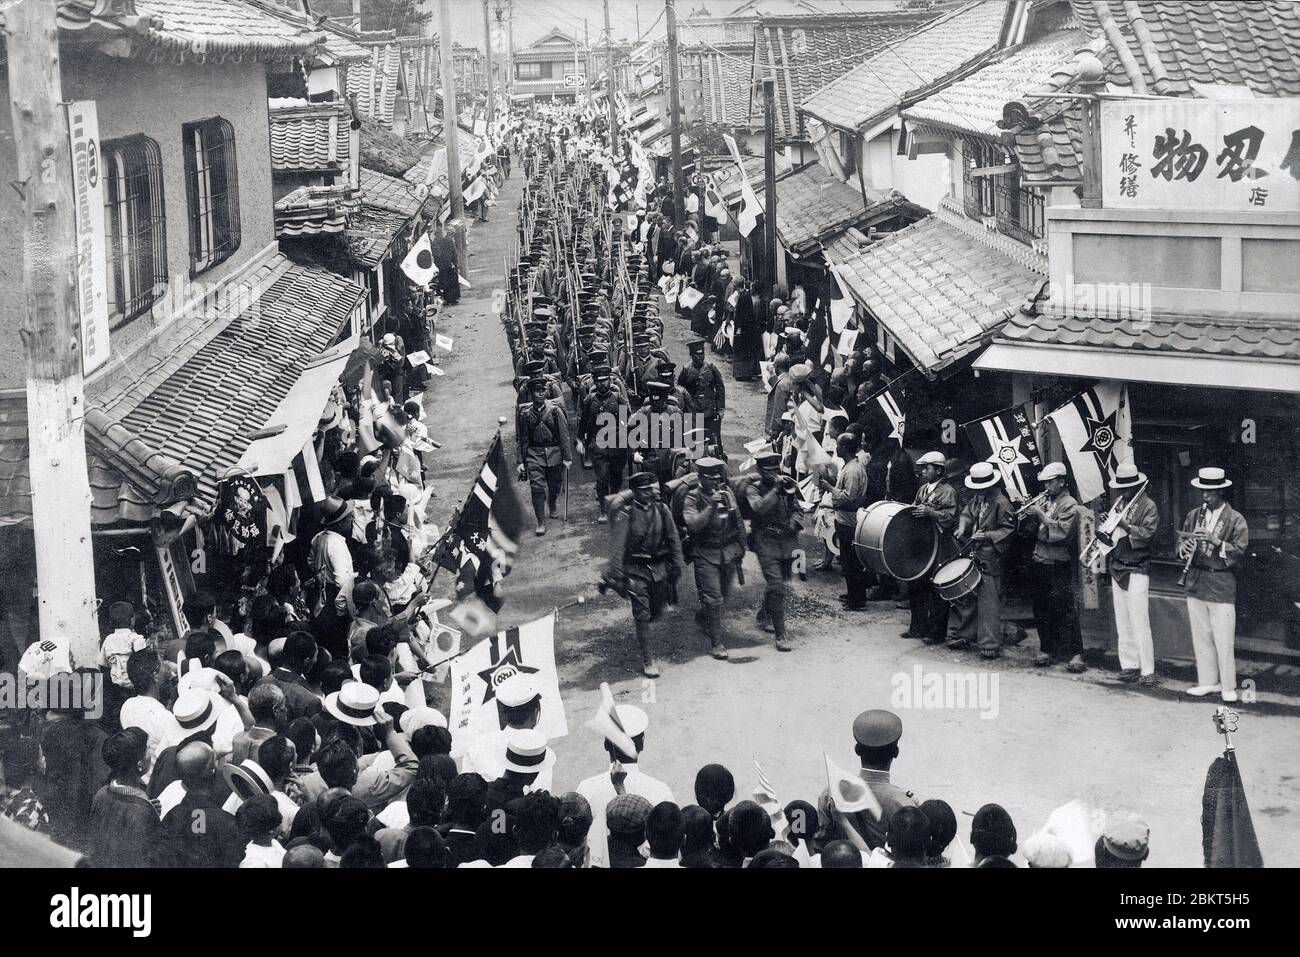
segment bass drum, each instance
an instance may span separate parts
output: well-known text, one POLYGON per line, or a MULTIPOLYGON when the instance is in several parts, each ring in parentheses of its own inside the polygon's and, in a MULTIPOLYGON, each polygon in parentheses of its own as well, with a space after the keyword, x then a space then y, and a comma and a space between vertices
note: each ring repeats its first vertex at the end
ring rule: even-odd
POLYGON ((959 557, 945 564, 937 570, 932 581, 933 585, 941 597, 946 601, 953 602, 972 594, 981 584, 982 574, 972 559, 965 557, 959 557))
POLYGON ((923 577, 936 561, 939 545, 937 529, 933 522, 913 516, 910 504, 890 501, 881 501, 872 504, 861 514, 855 531, 854 546, 862 563, 879 574, 887 575, 901 581, 911 581, 923 577))

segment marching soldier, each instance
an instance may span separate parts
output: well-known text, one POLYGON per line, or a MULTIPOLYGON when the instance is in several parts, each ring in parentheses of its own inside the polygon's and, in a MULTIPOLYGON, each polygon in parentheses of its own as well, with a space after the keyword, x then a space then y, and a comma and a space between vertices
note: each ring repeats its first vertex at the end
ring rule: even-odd
POLYGON ((1221 468, 1205 467, 1190 484, 1202 492, 1202 505, 1185 516, 1178 552, 1187 564, 1184 582, 1197 669, 1197 684, 1187 690, 1188 694, 1199 697, 1219 691, 1224 702, 1236 702, 1235 637, 1236 570, 1248 546, 1248 527, 1245 518, 1225 501, 1223 492, 1233 484, 1221 468))
POLYGON ((777 651, 793 651, 786 637, 784 603, 792 573, 793 553, 798 540, 799 525, 795 522, 798 487, 792 478, 780 472, 780 454, 765 450, 754 457, 759 469, 759 480, 745 488, 747 504, 754 517, 751 522, 752 547, 758 557, 765 584, 764 598, 757 617, 760 628, 774 632, 777 651))
POLYGON ((977 635, 981 655, 989 660, 1001 657, 1001 600, 1005 555, 1010 546, 1009 537, 1015 529, 1013 514, 1009 501, 998 486, 1002 477, 990 462, 984 461, 973 464, 964 483, 973 492, 960 511, 956 536, 959 541, 973 545, 975 563, 982 577, 975 594, 952 603, 949 619, 947 648, 955 649, 968 647, 977 635))
POLYGON ((677 432, 681 421, 679 413, 670 403, 670 388, 666 382, 647 381, 641 386, 648 397, 648 403, 628 417, 628 443, 634 449, 632 459, 635 466, 653 474, 662 485, 672 478, 673 450, 672 440, 677 432))
POLYGON ((529 480, 531 498, 537 522, 535 533, 539 536, 546 534, 545 517, 558 518, 557 504, 565 479, 565 474, 572 464, 572 455, 567 417, 559 403, 547 401, 548 380, 541 375, 530 379, 531 403, 519 409, 517 420, 517 435, 519 450, 519 480, 529 480))
POLYGON ((692 365, 697 374, 690 392, 697 412, 705 417, 707 442, 720 456, 723 452, 721 422, 726 410, 725 384, 719 371, 714 364, 705 360, 705 339, 696 339, 687 343, 692 365))
POLYGON ((1032 605, 1041 650, 1034 660, 1035 666, 1044 667, 1066 660, 1069 672, 1080 673, 1087 669, 1082 656, 1082 641, 1075 600, 1074 556, 1078 530, 1078 504, 1066 487, 1067 470, 1063 463, 1054 462, 1044 466, 1037 478, 1046 484, 1046 505, 1030 505, 1026 511, 1039 519, 1032 559, 1032 605))
POLYGON ((723 603, 730 594, 745 552, 745 530, 736 496, 725 482, 725 462, 719 459, 706 457, 695 462, 700 483, 687 491, 682 507, 683 521, 690 534, 697 592, 702 606, 695 619, 710 642, 712 657, 721 660, 728 659, 728 652, 722 640, 721 617, 723 603))
POLYGON ((651 625, 660 619, 674 587, 682 574, 684 563, 679 536, 669 507, 657 499, 658 485, 655 476, 647 472, 637 472, 628 480, 633 501, 614 516, 611 538, 610 560, 605 582, 631 601, 637 642, 642 659, 643 674, 656 679, 660 673, 653 654, 651 625))
POLYGON ((1111 581, 1121 681, 1138 683, 1147 687, 1159 685, 1159 678, 1155 675, 1154 654, 1149 612, 1149 573, 1152 542, 1160 524, 1157 506, 1145 492, 1147 477, 1131 462, 1119 463, 1109 486, 1117 494, 1113 509, 1123 516, 1118 523, 1124 533, 1108 556, 1108 570, 1111 581))
MULTIPOLYGON (((936 562, 937 566, 950 557, 953 549, 951 535, 957 519, 957 502, 955 490, 944 480, 947 459, 941 452, 933 451, 920 456, 917 463, 922 483, 915 494, 913 512, 917 517, 933 521, 939 530, 940 551, 936 562)), ((945 641, 949 609, 928 576, 924 576, 913 583, 909 596, 911 615, 910 627, 903 637, 920 639, 927 644, 937 644, 945 641)))
POLYGON ((596 441, 605 424, 618 422, 624 399, 611 386, 611 369, 606 365, 593 367, 593 390, 584 398, 581 407, 580 432, 585 454, 591 457, 595 473, 595 488, 599 510, 598 523, 605 523, 607 519, 606 497, 621 491, 628 453, 617 441, 596 441))

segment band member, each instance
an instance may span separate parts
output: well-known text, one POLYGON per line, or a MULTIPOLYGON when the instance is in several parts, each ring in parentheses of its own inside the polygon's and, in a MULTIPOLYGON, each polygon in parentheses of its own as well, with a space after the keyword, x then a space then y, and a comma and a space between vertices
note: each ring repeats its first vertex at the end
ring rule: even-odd
POLYGON ((721 422, 726 412, 725 384, 717 367, 705 359, 705 339, 696 339, 687 343, 692 365, 696 374, 691 390, 695 411, 704 416, 707 442, 718 454, 722 454, 721 422))
POLYGON ((843 463, 833 484, 823 477, 820 482, 821 487, 830 491, 830 500, 835 512, 835 530, 846 591, 841 597, 842 608, 847 611, 860 611, 867 608, 866 598, 869 576, 858 555, 854 543, 859 510, 866 505, 868 478, 866 468, 859 457, 859 436, 852 431, 840 435, 837 441, 837 456, 843 463))
POLYGON ((633 501, 613 517, 609 568, 604 579, 619 593, 631 601, 636 635, 645 676, 656 679, 660 673, 653 654, 651 624, 659 620, 668 601, 670 593, 682 574, 684 563, 679 536, 669 507, 658 499, 658 481, 650 472, 637 472, 628 479, 633 501))
POLYGON ((518 409, 517 434, 519 454, 519 480, 529 480, 531 498, 537 522, 535 533, 540 536, 546 533, 545 517, 558 518, 557 505, 567 470, 573 465, 567 416, 559 404, 547 400, 548 379, 536 375, 530 381, 531 403, 518 409))
POLYGON ((1079 673, 1087 670, 1082 655, 1082 641, 1075 599, 1074 556, 1078 532, 1078 504, 1067 489, 1066 468, 1062 462, 1052 462, 1038 472, 1038 479, 1045 483, 1045 502, 1028 506, 1025 512, 1038 518, 1032 561, 1032 606, 1041 649, 1033 661, 1036 666, 1045 667, 1063 661, 1070 672, 1079 673))
POLYGON ((752 547, 758 557, 765 584, 764 596, 757 618, 760 628, 773 631, 778 652, 794 650, 786 637, 784 604, 792 571, 794 552, 798 539, 799 526, 796 521, 798 486, 790 476, 782 474, 780 469, 781 457, 776 452, 766 451, 754 456, 759 472, 759 480, 748 485, 745 491, 748 506, 754 516, 751 522, 752 547))
POLYGON ((973 492, 960 511, 956 535, 958 542, 973 545, 973 559, 981 574, 981 581, 975 593, 952 603, 949 619, 947 648, 967 648, 977 636, 981 656, 990 659, 1001 657, 1001 599, 1005 557, 1015 525, 1010 503, 999 487, 1001 476, 991 463, 985 461, 973 464, 965 480, 965 486, 973 492))
POLYGON ((1108 572, 1111 580, 1121 682, 1137 682, 1147 687, 1159 685, 1159 679, 1155 674, 1153 645, 1149 613, 1149 573, 1151 544, 1160 523, 1156 505, 1145 492, 1147 477, 1130 462, 1119 463, 1109 486, 1116 494, 1112 509, 1122 516, 1117 526, 1124 532, 1108 556, 1108 572))
POLYGON ((623 400, 612 387, 611 369, 606 364, 593 368, 593 389, 581 402, 580 432, 584 453, 591 457, 595 474, 595 490, 599 508, 598 523, 605 523, 607 519, 605 497, 621 491, 629 453, 616 441, 597 440, 601 432, 613 424, 617 424, 623 400))
POLYGON ((1223 492, 1232 485, 1222 468, 1204 467, 1190 485, 1202 491, 1202 505, 1188 514, 1183 524, 1179 553, 1187 564, 1184 581, 1197 670, 1197 683, 1186 692, 1197 697, 1219 692, 1224 702, 1237 702, 1235 659, 1235 627, 1236 569, 1248 545, 1248 529, 1246 519, 1225 502, 1223 492))
POLYGON ((719 459, 704 456, 695 462, 700 483, 687 491, 681 510, 684 523, 689 532, 697 592, 702 606, 695 619, 709 640, 712 657, 721 660, 728 659, 728 652, 722 638, 721 612, 724 602, 730 594, 745 552, 745 529, 736 497, 725 481, 725 463, 719 459))
MULTIPOLYGON (((912 512, 915 516, 934 522, 939 532, 940 551, 936 560, 936 567, 956 553, 951 536, 957 520, 957 494, 945 480, 946 457, 941 452, 933 451, 922 454, 917 463, 922 483, 915 494, 912 512)), ((902 637, 919 639, 928 644, 936 644, 945 641, 949 608, 927 575, 913 582, 909 599, 912 623, 902 637)))

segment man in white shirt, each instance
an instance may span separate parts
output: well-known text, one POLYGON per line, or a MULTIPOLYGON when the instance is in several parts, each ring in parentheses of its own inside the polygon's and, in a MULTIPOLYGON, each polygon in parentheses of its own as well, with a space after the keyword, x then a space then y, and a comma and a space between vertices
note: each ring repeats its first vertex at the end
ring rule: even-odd
MULTIPOLYGON (((500 728, 466 742, 454 739, 452 757, 459 758, 462 773, 477 772, 486 780, 492 781, 501 776, 505 769, 502 761, 511 733, 515 730, 535 728, 540 719, 542 703, 540 690, 528 675, 516 673, 502 681, 494 690, 500 728)), ((536 786, 539 790, 551 790, 551 773, 548 767, 537 777, 536 786)))
POLYGON ((149 773, 152 773, 154 761, 160 752, 180 741, 184 736, 174 714, 159 701, 161 681, 166 667, 157 652, 148 649, 132 653, 127 663, 127 672, 136 695, 123 703, 119 718, 122 728, 135 727, 145 731, 148 736, 148 755, 149 773))
POLYGON ((319 624, 328 634, 326 646, 335 656, 346 655, 346 634, 349 618, 355 616, 356 610, 351 596, 356 576, 346 537, 352 525, 353 508, 349 502, 335 496, 329 496, 320 505, 320 523, 323 529, 312 539, 310 551, 310 565, 322 582, 322 594, 313 610, 319 624))
POLYGON ((672 792, 666 784, 642 772, 637 760, 644 747, 644 735, 649 723, 647 714, 638 707, 631 705, 618 705, 614 710, 623 732, 633 745, 635 754, 628 755, 607 737, 603 744, 612 762, 609 771, 584 779, 575 790, 591 804, 592 824, 588 833, 591 867, 608 867, 608 837, 606 821, 606 808, 616 795, 624 793, 639 795, 647 800, 652 807, 666 801, 673 801, 672 792))
POLYGON ((110 605, 109 616, 113 630, 102 639, 98 665, 108 668, 111 683, 119 688, 129 691, 132 687, 127 672, 127 661, 131 654, 147 647, 144 637, 131 629, 135 609, 130 603, 119 601, 110 605))

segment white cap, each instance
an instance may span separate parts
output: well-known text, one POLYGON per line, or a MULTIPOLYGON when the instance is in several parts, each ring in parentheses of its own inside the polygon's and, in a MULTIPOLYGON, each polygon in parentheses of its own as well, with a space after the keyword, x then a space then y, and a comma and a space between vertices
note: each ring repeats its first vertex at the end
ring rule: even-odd
POLYGON ((411 735, 423 727, 431 726, 447 729, 448 725, 446 717, 437 709, 427 706, 410 709, 403 713, 400 720, 400 729, 404 734, 411 735))
POLYGON ((1041 481, 1046 481, 1056 478, 1064 478, 1067 473, 1065 465, 1060 462, 1053 462, 1046 465, 1038 474, 1037 478, 1041 481))
POLYGON ((931 451, 922 455, 917 461, 917 466, 935 465, 941 467, 945 467, 947 463, 947 458, 943 453, 936 451, 931 451))
POLYGON ((515 673, 502 680, 495 688, 495 695, 498 702, 505 707, 520 707, 539 697, 541 693, 529 676, 521 673, 515 673))
POLYGON ((645 711, 634 705, 621 704, 616 706, 615 711, 618 722, 628 736, 633 738, 645 732, 649 724, 648 716, 645 711))

